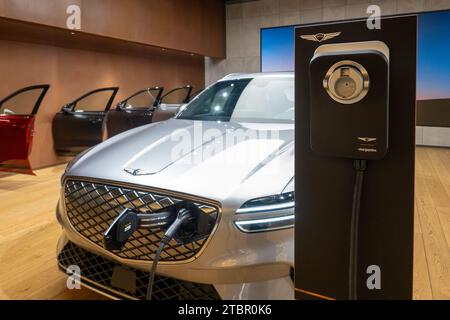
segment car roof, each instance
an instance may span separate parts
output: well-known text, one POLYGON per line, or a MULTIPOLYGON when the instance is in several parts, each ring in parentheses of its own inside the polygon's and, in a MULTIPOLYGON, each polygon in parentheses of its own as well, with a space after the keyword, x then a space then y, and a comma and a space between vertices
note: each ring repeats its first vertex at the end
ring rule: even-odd
POLYGON ((218 81, 225 81, 243 79, 250 79, 266 77, 294 77, 294 72, 263 72, 259 73, 236 73, 230 74, 226 76, 220 80, 218 81))

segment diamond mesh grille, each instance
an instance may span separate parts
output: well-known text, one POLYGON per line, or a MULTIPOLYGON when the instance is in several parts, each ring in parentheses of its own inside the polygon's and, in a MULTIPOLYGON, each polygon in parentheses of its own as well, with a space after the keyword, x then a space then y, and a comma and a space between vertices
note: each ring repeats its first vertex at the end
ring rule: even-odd
MULTIPOLYGON (((133 292, 112 286, 112 280, 114 268, 123 266, 117 263, 87 251, 69 242, 64 248, 58 256, 58 261, 63 270, 74 265, 79 267, 81 271, 82 280, 89 280, 100 286, 96 288, 113 295, 122 298, 146 299, 147 287, 149 274, 132 268, 127 269, 136 273, 136 284, 133 292)), ((201 284, 155 275, 155 278, 152 295, 152 300, 219 300, 221 299, 214 287, 207 284, 201 284)))
MULTIPOLYGON (((149 192, 102 184, 69 180, 65 186, 65 202, 68 219, 76 231, 95 244, 103 248, 103 234, 118 215, 125 209, 132 209, 140 213, 150 214, 164 208, 185 200, 180 198, 149 192)), ((114 253, 119 257, 127 259, 140 260, 152 260, 165 233, 160 229, 142 229, 135 232, 125 246, 122 251, 114 253)), ((160 261, 176 262, 190 259, 197 255, 205 244, 207 239, 197 241, 185 244, 180 244, 173 240, 166 246, 160 257, 160 261)), ((202 203, 194 203, 200 210, 217 220, 218 208, 202 203)))

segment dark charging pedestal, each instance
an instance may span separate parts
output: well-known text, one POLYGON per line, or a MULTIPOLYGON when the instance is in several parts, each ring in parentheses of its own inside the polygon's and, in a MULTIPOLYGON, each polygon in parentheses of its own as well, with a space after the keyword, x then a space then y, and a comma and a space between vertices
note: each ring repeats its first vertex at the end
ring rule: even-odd
POLYGON ((412 299, 413 273, 414 199, 416 98, 417 16, 381 18, 381 29, 368 30, 366 20, 303 26, 296 28, 295 37, 296 49, 296 211, 295 248, 295 282, 297 299, 349 299, 349 251, 353 193, 356 174, 351 159, 324 156, 311 150, 311 138, 310 63, 316 49, 324 44, 376 41, 383 41, 390 49, 389 123, 388 152, 382 160, 368 161, 368 167, 365 173, 359 222, 358 263, 358 299, 412 299), (374 273, 372 265, 380 268, 380 289, 366 286, 368 280, 374 273), (323 34, 341 33, 331 39, 324 39, 323 34), (318 35, 305 40, 304 35, 318 35))

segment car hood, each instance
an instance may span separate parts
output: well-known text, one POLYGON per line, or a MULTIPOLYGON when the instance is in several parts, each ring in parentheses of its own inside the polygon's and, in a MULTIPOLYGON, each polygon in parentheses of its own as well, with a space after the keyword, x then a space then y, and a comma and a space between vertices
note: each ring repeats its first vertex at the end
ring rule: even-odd
POLYGON ((170 120, 134 129, 104 142, 87 153, 72 166, 66 175, 114 181, 175 191, 222 201, 232 196, 243 201, 256 197, 280 193, 294 176, 294 124, 241 123, 229 122, 223 123, 217 122, 170 119, 170 120))

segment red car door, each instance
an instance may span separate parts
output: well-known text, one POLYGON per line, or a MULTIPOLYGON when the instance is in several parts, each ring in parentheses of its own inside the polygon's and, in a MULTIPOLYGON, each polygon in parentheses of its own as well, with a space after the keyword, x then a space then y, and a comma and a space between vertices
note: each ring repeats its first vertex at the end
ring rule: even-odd
POLYGON ((34 129, 35 118, 42 101, 46 94, 50 86, 48 85, 39 85, 24 88, 12 94, 0 101, 0 137, 1 141, 0 148, 0 171, 5 172, 11 172, 27 174, 34 174, 30 165, 29 156, 31 151, 34 129))

